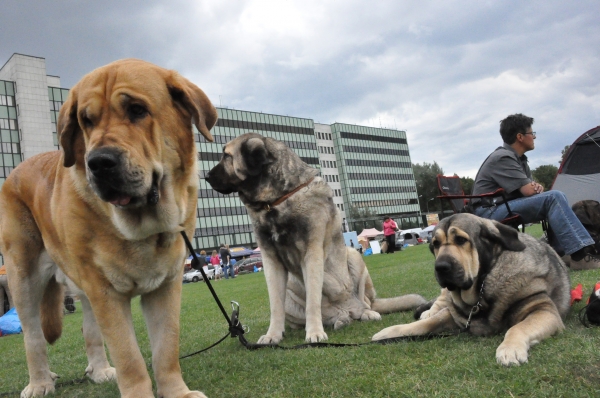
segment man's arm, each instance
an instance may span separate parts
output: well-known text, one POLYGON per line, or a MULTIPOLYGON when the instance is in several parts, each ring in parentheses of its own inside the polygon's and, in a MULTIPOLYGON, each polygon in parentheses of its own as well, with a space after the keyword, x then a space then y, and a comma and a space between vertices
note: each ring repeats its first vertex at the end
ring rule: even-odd
POLYGON ((520 190, 521 194, 525 197, 527 197, 544 192, 544 189, 542 185, 534 181, 531 182, 521 187, 520 190))

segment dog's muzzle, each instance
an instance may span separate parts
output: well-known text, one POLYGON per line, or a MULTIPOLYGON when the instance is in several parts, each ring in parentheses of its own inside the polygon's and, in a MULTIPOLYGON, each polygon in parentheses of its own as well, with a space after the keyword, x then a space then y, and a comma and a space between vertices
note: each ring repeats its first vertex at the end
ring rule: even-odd
POLYGON ((473 282, 470 278, 466 278, 465 272, 463 267, 450 259, 445 258, 438 258, 435 263, 435 275, 439 284, 442 288, 446 288, 451 291, 456 290, 467 290, 472 286, 473 282))
POLYGON ((104 147, 91 151, 87 157, 88 178, 94 190, 102 200, 110 203, 118 207, 135 207, 146 204, 156 205, 160 199, 158 187, 158 178, 154 174, 150 188, 145 186, 143 173, 132 171, 128 169, 128 163, 124 154, 120 149, 112 147, 104 147))

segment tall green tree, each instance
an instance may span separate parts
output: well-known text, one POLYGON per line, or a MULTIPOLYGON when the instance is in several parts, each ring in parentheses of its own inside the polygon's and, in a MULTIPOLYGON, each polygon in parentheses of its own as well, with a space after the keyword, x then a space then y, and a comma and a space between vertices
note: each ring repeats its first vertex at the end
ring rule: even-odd
POLYGON ((464 193, 468 195, 472 194, 473 184, 474 186, 474 181, 472 178, 468 177, 460 177, 462 188, 463 186, 464 193))
POLYGON ((550 164, 548 165, 543 165, 538 167, 532 171, 532 175, 537 182, 544 186, 544 190, 549 190, 557 174, 558 170, 556 166, 550 164))
POLYGON ((418 196, 421 209, 422 212, 429 210, 429 212, 441 210, 439 202, 435 197, 439 196, 436 177, 438 173, 443 175, 443 169, 434 161, 433 163, 413 164, 413 170, 416 182, 418 196))

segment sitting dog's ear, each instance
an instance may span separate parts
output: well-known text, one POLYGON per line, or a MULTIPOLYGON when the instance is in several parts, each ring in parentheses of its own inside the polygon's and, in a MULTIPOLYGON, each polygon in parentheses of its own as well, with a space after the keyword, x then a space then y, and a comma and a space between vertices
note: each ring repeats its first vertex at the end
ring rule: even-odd
POLYGON ((252 176, 256 176, 260 174, 262 170, 262 166, 268 164, 273 163, 263 139, 256 137, 258 138, 251 138, 242 144, 241 151, 242 158, 245 164, 246 174, 252 176))
POLYGON ((481 225, 481 233, 482 237, 486 238, 493 242, 500 244, 505 249, 511 251, 523 251, 527 247, 518 238, 518 230, 495 221, 489 221, 484 223, 481 225))

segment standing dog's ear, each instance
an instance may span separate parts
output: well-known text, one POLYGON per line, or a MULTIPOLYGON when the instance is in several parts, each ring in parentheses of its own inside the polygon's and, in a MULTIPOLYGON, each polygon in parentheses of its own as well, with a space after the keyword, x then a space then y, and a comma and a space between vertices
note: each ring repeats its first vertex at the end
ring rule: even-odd
POLYGON ((244 169, 245 174, 252 176, 256 176, 260 174, 262 170, 262 166, 268 164, 273 163, 263 139, 256 137, 249 139, 242 144, 241 149, 242 160, 245 165, 244 169))
POLYGON ((486 220, 482 223, 481 232, 482 237, 486 238, 493 242, 497 243, 507 250, 512 251, 523 251, 527 247, 518 238, 518 230, 500 223, 496 221, 486 220))
POLYGON ((172 98, 192 115, 193 122, 202 135, 209 141, 213 142, 214 140, 209 130, 215 125, 218 117, 217 111, 203 91, 198 87, 174 71, 172 71, 170 76, 166 79, 167 87, 172 98))
POLYGON ((63 151, 63 161, 64 167, 70 167, 74 165, 76 161, 76 143, 77 139, 82 139, 82 131, 79 124, 77 114, 77 85, 70 90, 70 91, 67 99, 60 108, 57 125, 58 140, 63 151))

